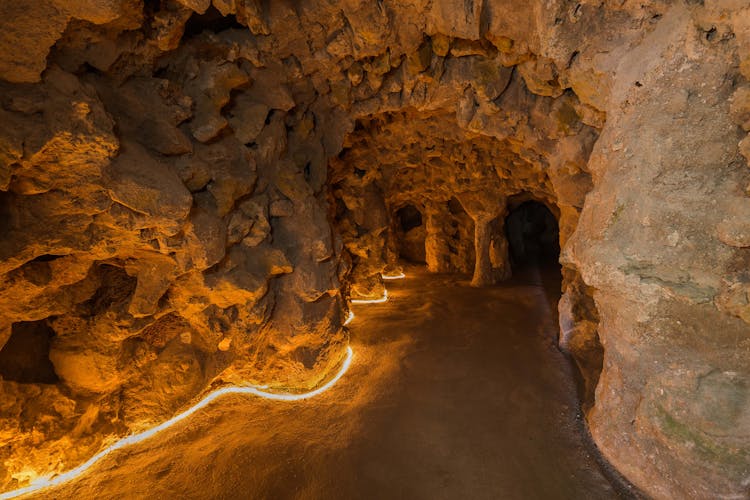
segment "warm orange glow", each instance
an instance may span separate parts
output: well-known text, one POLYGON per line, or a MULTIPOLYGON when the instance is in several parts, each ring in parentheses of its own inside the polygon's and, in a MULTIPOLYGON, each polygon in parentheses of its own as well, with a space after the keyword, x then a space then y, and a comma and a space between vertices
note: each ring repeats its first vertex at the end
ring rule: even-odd
POLYGON ((352 299, 351 302, 353 304, 366 304, 383 303, 387 302, 388 298, 388 292, 384 288, 384 292, 382 297, 375 299, 352 299))
POLYGON ((201 410, 220 397, 231 394, 240 394, 251 395, 268 399, 284 401, 294 401, 312 398, 330 389, 344 375, 351 365, 353 354, 352 347, 347 347, 346 356, 340 369, 332 379, 322 386, 312 391, 300 394, 284 393, 276 393, 260 390, 268 386, 232 386, 224 387, 210 393, 192 407, 159 425, 148 430, 124 438, 104 449, 76 468, 59 475, 40 477, 34 480, 26 487, 0 494, 0 500, 6 500, 39 491, 43 489, 59 485, 82 475, 91 467, 106 456, 117 450, 146 440, 165 430, 201 410))
MULTIPOLYGON (((123 438, 104 449, 77 467, 59 475, 38 477, 27 486, 16 490, 0 493, 0 500, 5 500, 36 492, 50 487, 57 486, 82 475, 95 464, 106 456, 115 451, 146 440, 169 428, 207 406, 220 397, 232 394, 240 394, 251 395, 268 399, 284 401, 296 401, 314 397, 330 389, 347 371, 352 363, 353 351, 351 347, 347 347, 347 353, 341 368, 332 379, 322 386, 312 391, 300 394, 284 393, 276 393, 265 391, 269 386, 229 386, 218 389, 210 393, 193 406, 159 425, 145 431, 123 438)), ((384 289, 383 297, 375 299, 352 299, 351 304, 366 304, 385 303, 388 299, 388 291, 384 289)), ((406 275, 402 272, 397 275, 382 275, 383 280, 404 279, 406 275)), ((348 325, 355 317, 354 313, 350 310, 343 326, 348 325)))
POLYGON ((347 318, 343 324, 343 326, 346 326, 354 320, 355 316, 353 311, 351 310, 350 309, 347 318))
POLYGON ((396 280, 405 278, 407 276, 402 272, 397 273, 399 274, 390 275, 386 275, 382 274, 381 276, 383 280, 396 280))

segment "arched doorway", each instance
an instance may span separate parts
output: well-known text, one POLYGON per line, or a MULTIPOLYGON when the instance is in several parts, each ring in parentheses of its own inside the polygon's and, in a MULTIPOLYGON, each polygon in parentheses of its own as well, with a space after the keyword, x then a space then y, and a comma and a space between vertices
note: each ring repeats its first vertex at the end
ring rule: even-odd
POLYGON ((395 222, 397 237, 399 257, 412 263, 424 264, 426 262, 425 247, 426 230, 422 213, 417 207, 411 204, 406 204, 395 211, 395 222))
POLYGON ((557 219, 546 205, 538 201, 528 200, 510 209, 505 221, 505 230, 509 245, 509 252, 512 268, 517 270, 529 267, 549 267, 558 265, 560 249, 559 242, 559 231, 557 219))

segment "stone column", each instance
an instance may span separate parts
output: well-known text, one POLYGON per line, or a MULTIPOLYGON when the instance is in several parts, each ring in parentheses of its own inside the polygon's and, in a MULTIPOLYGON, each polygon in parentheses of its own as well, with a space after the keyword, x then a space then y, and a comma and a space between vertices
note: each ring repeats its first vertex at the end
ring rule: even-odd
POLYGON ((445 239, 444 229, 443 225, 448 216, 448 211, 444 203, 430 203, 425 206, 424 214, 426 235, 425 240, 425 258, 428 270, 435 273, 448 271, 446 256, 449 251, 445 239))
POLYGON ((495 281, 492 271, 492 263, 490 258, 491 226, 494 218, 490 214, 482 213, 477 216, 472 215, 475 223, 474 232, 475 256, 476 256, 474 272, 471 285, 477 287, 492 285, 495 281))
POLYGON ((492 234, 493 222, 503 210, 506 205, 506 200, 502 198, 491 199, 486 193, 472 193, 465 194, 458 198, 464 208, 474 222, 475 267, 471 285, 477 287, 492 285, 497 281, 493 272, 492 261, 490 257, 490 247, 492 240, 492 234))
POLYGON ((381 272, 386 268, 387 244, 389 229, 389 216, 382 191, 376 183, 371 183, 361 191, 362 202, 355 205, 357 209, 353 214, 359 233, 356 239, 348 243, 348 250, 357 257, 350 277, 351 283, 351 297, 358 299, 373 299, 383 296, 384 288, 381 278, 381 272))
POLYGON ((497 218, 492 232, 492 239, 490 247, 490 258, 493 270, 494 277, 497 282, 509 279, 512 275, 512 271, 509 253, 509 243, 505 233, 504 225, 507 214, 504 210, 497 218))
POLYGON ((395 223, 393 214, 391 214, 390 222, 387 230, 384 232, 385 242, 384 248, 385 260, 384 272, 387 274, 396 274, 402 270, 402 269, 399 263, 400 257, 399 247, 396 235, 395 223))

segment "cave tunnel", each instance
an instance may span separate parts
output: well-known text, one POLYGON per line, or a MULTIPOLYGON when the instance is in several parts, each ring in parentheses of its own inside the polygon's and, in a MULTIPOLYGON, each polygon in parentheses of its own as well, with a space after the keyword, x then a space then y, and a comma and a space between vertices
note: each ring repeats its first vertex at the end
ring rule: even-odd
POLYGON ((0 3, 0 500, 32 493, 61 499, 142 498, 161 492, 184 498, 655 498, 747 498, 750 463, 750 146, 750 7, 747 2, 661 1, 571 2, 560 0, 421 1, 111 0, 104 2, 20 0, 0 3), (138 441, 138 453, 123 450, 138 441))
POLYGON ((418 264, 426 264, 425 244, 426 234, 422 215, 418 208, 411 204, 408 204, 396 210, 395 215, 397 228, 396 233, 397 244, 399 249, 399 257, 408 262, 418 264))
POLYGON ((557 220, 545 204, 535 201, 526 201, 511 209, 505 220, 505 230, 508 241, 511 263, 514 270, 519 270, 529 266, 550 267, 558 265, 559 253, 559 232, 557 220))

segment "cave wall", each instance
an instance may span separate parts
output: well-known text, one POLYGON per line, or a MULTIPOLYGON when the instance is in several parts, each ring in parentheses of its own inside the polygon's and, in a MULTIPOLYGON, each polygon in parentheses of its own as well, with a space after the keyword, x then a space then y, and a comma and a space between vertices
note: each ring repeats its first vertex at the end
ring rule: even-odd
POLYGON ((561 343, 573 353, 587 381, 589 427, 603 455, 641 489, 655 497, 747 495, 750 482, 750 175, 744 155, 750 156, 750 9, 738 1, 460 1, 376 2, 357 1, 112 0, 101 2, 43 0, 0 4, 0 349, 24 333, 36 339, 28 358, 55 371, 42 382, 0 374, 0 484, 4 490, 43 472, 66 470, 97 451, 103 441, 161 421, 214 384, 241 380, 288 388, 314 387, 339 363, 348 338, 341 326, 347 296, 380 296, 382 272, 397 267, 392 213, 407 202, 423 210, 426 264, 433 271, 473 271, 475 285, 491 284, 508 276, 507 243, 495 236, 511 197, 523 194, 555 208, 560 230, 565 294, 560 305, 561 343))
POLYGON ((614 83, 609 99, 607 121, 589 163, 595 181, 565 259, 575 262, 585 282, 592 287, 600 319, 599 331, 604 349, 604 365, 589 423, 595 439, 608 458, 639 485, 660 474, 664 479, 646 489, 656 497, 746 496, 750 490, 750 462, 748 376, 750 345, 746 295, 750 254, 745 236, 750 228, 747 163, 736 146, 745 135, 727 108, 741 105, 745 77, 736 70, 747 49, 736 52, 735 40, 746 40, 748 13, 728 11, 708 2, 706 11, 669 10, 639 48, 625 55, 617 68, 631 79, 614 83))

